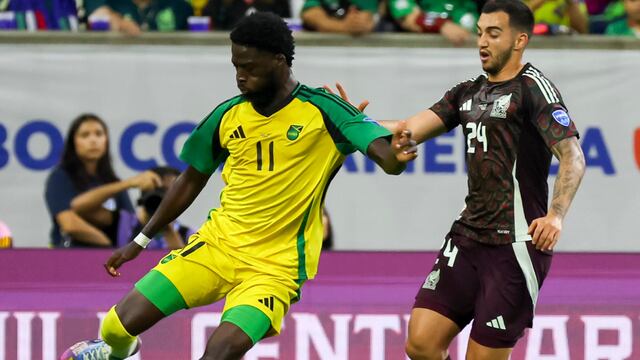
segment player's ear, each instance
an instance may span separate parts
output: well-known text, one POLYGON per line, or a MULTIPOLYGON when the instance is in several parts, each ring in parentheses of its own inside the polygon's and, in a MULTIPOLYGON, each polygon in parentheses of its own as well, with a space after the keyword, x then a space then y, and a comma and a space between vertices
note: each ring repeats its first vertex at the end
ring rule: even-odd
POLYGON ((523 32, 519 32, 516 37, 514 49, 520 51, 524 51, 524 50, 527 45, 529 40, 529 36, 527 33, 523 32))
POLYGON ((285 58, 284 54, 276 54, 276 60, 278 63, 279 64, 286 64, 286 56, 285 58))

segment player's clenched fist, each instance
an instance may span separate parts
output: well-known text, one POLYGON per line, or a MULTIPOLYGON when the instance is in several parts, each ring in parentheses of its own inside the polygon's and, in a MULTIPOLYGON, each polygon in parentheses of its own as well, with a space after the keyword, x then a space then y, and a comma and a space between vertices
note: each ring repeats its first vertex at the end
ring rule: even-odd
POLYGON ((562 220, 558 216, 551 214, 547 214, 546 216, 534 220, 529 227, 528 232, 532 237, 532 242, 538 250, 545 250, 552 251, 559 239, 562 228, 562 220))

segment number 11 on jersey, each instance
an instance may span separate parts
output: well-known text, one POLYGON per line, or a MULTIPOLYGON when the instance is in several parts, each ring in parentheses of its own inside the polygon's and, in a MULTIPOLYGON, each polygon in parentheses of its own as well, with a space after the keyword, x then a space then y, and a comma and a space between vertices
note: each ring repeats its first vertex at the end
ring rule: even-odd
MULTIPOLYGON (((263 153, 262 144, 259 140, 256 144, 257 160, 257 170, 260 171, 263 169, 263 153)), ((268 150, 269 164, 268 171, 274 171, 274 142, 272 141, 268 143, 268 150)))

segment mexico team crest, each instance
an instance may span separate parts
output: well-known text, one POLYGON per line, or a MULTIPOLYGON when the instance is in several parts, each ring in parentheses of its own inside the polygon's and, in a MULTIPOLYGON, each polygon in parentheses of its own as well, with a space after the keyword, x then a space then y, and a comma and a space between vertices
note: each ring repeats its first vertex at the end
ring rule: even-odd
POLYGON ((511 100, 512 94, 511 94, 501 96, 501 97, 494 101, 492 110, 490 116, 491 117, 506 119, 509 106, 511 100))
POLYGON ((435 289, 440 278, 440 269, 431 272, 425 281, 422 287, 426 289, 435 290, 435 289))
POLYGON ((290 125, 290 126, 287 132, 287 138, 292 141, 297 139, 299 136, 303 128, 303 126, 299 125, 290 125))

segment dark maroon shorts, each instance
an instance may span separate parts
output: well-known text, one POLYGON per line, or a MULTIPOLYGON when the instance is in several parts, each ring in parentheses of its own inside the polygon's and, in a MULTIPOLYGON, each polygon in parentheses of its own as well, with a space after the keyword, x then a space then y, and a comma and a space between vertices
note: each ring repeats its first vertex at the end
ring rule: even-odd
POLYGON ((454 321, 462 329, 474 319, 470 337, 481 345, 493 348, 509 348, 514 346, 519 338, 523 336, 525 328, 532 326, 534 307, 540 287, 549 270, 552 258, 551 254, 536 250, 531 241, 521 242, 505 245, 486 245, 452 232, 446 236, 445 242, 431 271, 418 293, 414 307, 431 309, 454 321))

